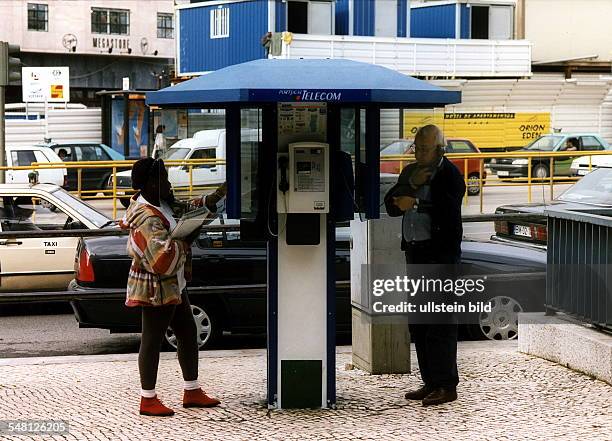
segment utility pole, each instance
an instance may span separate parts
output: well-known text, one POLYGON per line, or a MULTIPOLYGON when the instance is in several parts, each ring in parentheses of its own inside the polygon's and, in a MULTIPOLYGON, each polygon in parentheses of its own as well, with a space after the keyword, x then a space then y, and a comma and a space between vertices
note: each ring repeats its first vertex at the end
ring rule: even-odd
MULTIPOLYGON (((17 45, 13 45, 6 42, 0 41, 0 166, 6 166, 5 139, 5 88, 13 81, 17 81, 21 79, 21 59, 10 56, 20 52, 20 47, 17 45)), ((0 183, 5 183, 5 171, 0 168, 0 183)))

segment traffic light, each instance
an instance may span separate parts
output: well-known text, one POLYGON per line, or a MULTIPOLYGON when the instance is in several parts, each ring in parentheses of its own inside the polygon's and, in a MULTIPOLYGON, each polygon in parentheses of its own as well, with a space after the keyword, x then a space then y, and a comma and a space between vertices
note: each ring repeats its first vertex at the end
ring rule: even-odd
POLYGON ((6 86, 11 82, 21 80, 21 59, 13 57, 11 55, 19 54, 20 48, 18 45, 10 44, 6 42, 0 42, 0 86, 6 86))

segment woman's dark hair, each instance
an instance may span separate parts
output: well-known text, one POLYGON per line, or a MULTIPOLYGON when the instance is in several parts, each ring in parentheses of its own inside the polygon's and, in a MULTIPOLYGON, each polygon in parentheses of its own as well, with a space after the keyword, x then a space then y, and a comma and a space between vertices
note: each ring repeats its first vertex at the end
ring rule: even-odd
POLYGON ((161 170, 165 167, 162 159, 154 159, 149 157, 138 160, 133 166, 131 172, 132 188, 135 190, 142 190, 146 185, 150 177, 154 175, 158 177, 161 170))
POLYGON ((165 131, 165 126, 163 125, 158 125, 155 132, 158 133, 163 133, 164 129, 165 131))
POLYGON ((568 138, 567 141, 569 143, 573 146, 577 148, 579 147, 578 139, 574 137, 570 137, 572 138, 568 138))

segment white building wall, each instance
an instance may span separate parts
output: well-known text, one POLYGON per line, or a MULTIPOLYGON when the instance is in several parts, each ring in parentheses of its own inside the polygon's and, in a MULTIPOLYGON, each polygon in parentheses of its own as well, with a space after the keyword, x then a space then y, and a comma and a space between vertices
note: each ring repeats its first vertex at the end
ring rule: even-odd
MULTIPOLYGON (((41 106, 30 105, 29 116, 39 115, 40 119, 27 120, 23 119, 6 119, 6 146, 25 146, 42 143, 47 136, 54 142, 101 142, 101 108, 87 108, 77 105, 73 105, 69 109, 56 108, 48 109, 47 118, 44 118, 44 111, 41 106)), ((24 109, 17 109, 19 113, 8 110, 8 114, 25 114, 24 109)))
POLYGON ((533 43, 533 61, 550 61, 578 57, 597 55, 599 61, 607 61, 612 60, 612 26, 610 26, 610 17, 612 17, 612 0, 526 0, 525 5, 525 38, 533 43))
POLYGON ((455 105, 447 106, 446 111, 469 112, 551 112, 551 127, 567 132, 595 132, 600 134, 612 145, 612 77, 596 75, 576 75, 568 81, 561 74, 534 74, 532 79, 506 80, 438 80, 431 82, 454 91, 462 91, 462 103, 455 105))
POLYGON ((173 0, 80 0, 76 1, 40 0, 0 0, 0 15, 2 22, 0 29, 0 40, 21 45, 21 52, 71 53, 63 44, 65 36, 73 35, 76 39, 76 54, 84 54, 109 56, 107 47, 94 47, 94 39, 98 37, 105 39, 118 39, 133 51, 129 55, 126 49, 114 50, 111 56, 167 58, 174 58, 175 50, 175 39, 167 39, 157 38, 157 12, 174 14, 173 0), (129 35, 92 34, 91 29, 91 7, 130 10, 130 18, 129 35), (27 2, 48 4, 48 31, 29 31, 27 21, 27 2))

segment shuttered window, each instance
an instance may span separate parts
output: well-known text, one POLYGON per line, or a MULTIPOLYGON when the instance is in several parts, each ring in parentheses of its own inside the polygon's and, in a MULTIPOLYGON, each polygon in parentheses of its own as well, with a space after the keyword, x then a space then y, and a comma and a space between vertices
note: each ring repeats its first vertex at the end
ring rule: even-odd
POLYGON ((210 17, 210 38, 225 38, 229 37, 229 8, 218 8, 210 11, 210 17))

